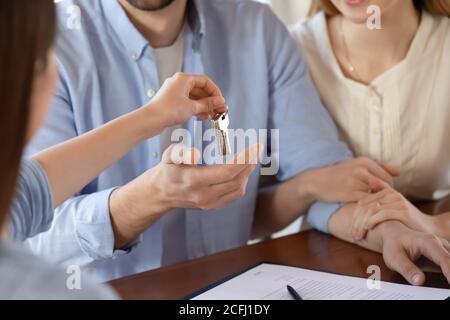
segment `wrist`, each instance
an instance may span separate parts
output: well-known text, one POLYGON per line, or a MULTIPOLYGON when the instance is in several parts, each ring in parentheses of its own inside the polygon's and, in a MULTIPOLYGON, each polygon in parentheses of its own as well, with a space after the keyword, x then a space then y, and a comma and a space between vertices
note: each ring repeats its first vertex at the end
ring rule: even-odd
POLYGON ((299 198, 307 201, 311 203, 320 200, 318 196, 318 188, 316 187, 315 178, 318 169, 312 169, 302 173, 298 177, 297 185, 298 185, 297 191, 298 191, 299 198))
POLYGON ((168 209, 164 205, 157 188, 151 187, 157 185, 148 177, 150 172, 146 172, 144 177, 140 177, 117 189, 112 192, 109 201, 110 213, 112 225, 115 237, 115 243, 117 248, 123 247, 133 241, 153 223, 161 217, 168 209), (141 178, 145 181, 149 181, 148 185, 139 181, 141 178))
POLYGON ((381 253, 383 250, 384 243, 387 238, 397 235, 400 227, 401 228, 405 226, 397 221, 387 221, 380 224, 375 228, 368 233, 368 237, 370 237, 370 241, 373 246, 374 250, 381 253))
POLYGON ((157 105, 157 102, 150 101, 148 104, 140 108, 131 114, 130 114, 134 119, 134 127, 137 137, 141 142, 150 138, 161 134, 165 128, 163 118, 157 105))

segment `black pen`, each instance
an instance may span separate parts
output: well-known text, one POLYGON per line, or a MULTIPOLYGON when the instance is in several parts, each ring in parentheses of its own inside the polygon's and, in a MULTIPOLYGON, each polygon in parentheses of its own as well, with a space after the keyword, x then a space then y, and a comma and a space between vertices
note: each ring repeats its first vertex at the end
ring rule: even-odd
POLYGON ((303 300, 302 298, 294 288, 289 285, 287 285, 287 289, 290 294, 294 300, 303 300))

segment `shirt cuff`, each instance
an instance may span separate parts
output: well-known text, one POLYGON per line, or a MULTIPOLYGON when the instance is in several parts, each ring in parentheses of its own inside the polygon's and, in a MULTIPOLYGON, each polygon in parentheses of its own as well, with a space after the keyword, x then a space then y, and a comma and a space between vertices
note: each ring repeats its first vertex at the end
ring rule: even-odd
POLYGON ((107 190, 98 192, 94 194, 89 195, 78 204, 75 230, 79 245, 83 252, 94 260, 109 259, 130 253, 142 240, 143 235, 140 235, 136 240, 126 247, 119 249, 115 249, 115 238, 111 222, 110 215, 109 200, 112 193, 116 188, 112 188, 107 190))
POLYGON ((325 233, 329 233, 328 224, 331 218, 337 211, 343 207, 343 203, 328 203, 319 201, 313 204, 310 208, 308 212, 307 218, 307 222, 316 229, 320 231, 325 233))

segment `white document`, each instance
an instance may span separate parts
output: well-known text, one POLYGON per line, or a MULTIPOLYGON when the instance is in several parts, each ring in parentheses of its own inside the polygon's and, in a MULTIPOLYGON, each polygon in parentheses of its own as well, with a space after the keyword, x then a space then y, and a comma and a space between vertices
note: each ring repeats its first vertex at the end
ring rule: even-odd
POLYGON ((298 268, 271 264, 262 264, 250 270, 193 298, 195 300, 293 300, 285 287, 291 285, 304 300, 444 300, 450 297, 450 290, 403 285, 380 281, 378 289, 373 289, 373 280, 321 272, 298 268))

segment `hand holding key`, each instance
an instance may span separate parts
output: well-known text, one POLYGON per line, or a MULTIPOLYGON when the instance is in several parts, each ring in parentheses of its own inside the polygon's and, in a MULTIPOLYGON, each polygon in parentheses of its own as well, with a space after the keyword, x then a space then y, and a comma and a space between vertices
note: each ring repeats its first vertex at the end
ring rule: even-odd
POLYGON ((210 114, 223 113, 228 111, 225 100, 220 90, 208 77, 200 75, 193 75, 182 73, 178 73, 166 80, 161 88, 147 106, 152 109, 157 111, 157 116, 164 128, 170 127, 184 123, 194 116, 196 116, 204 120, 208 119, 210 114))
POLYGON ((237 155, 229 163, 221 165, 201 166, 196 166, 200 159, 200 154, 198 150, 186 147, 180 144, 170 146, 164 154, 160 169, 160 178, 156 181, 162 181, 169 184, 165 185, 160 183, 160 192, 166 200, 163 202, 172 204, 166 209, 181 208, 190 208, 208 211, 218 209, 235 200, 245 195, 248 179, 250 175, 255 169, 263 149, 262 145, 256 144, 237 155))
POLYGON ((228 163, 223 165, 203 166, 197 166, 200 159, 199 150, 187 148, 179 144, 170 146, 165 152, 161 163, 146 172, 126 185, 113 192, 110 198, 110 209, 117 249, 135 240, 137 236, 171 209, 178 208, 188 208, 209 211, 221 208, 245 195, 249 177, 256 167, 263 150, 263 146, 258 144, 251 147, 236 156, 228 163))

